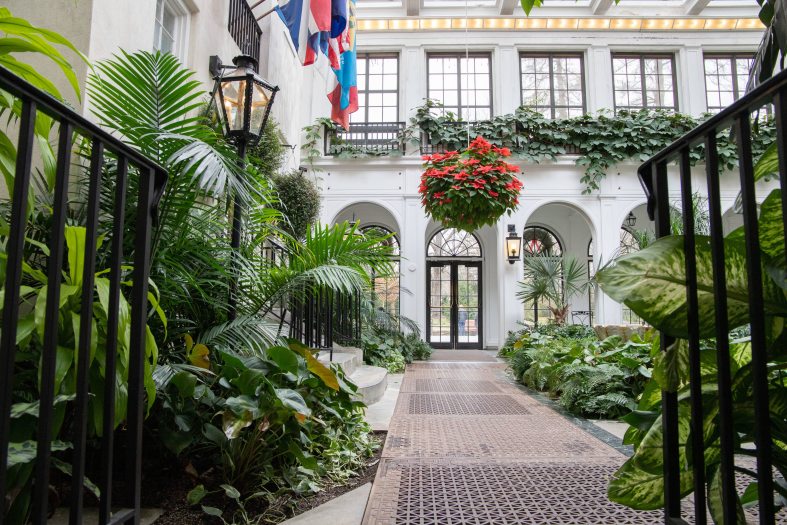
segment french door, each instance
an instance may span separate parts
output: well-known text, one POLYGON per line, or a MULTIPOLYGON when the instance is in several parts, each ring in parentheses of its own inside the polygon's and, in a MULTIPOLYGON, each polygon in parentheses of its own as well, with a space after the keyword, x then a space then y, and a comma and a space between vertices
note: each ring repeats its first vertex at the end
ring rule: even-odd
POLYGON ((427 304, 427 331, 429 342, 435 348, 467 349, 482 347, 481 261, 428 261, 427 304))

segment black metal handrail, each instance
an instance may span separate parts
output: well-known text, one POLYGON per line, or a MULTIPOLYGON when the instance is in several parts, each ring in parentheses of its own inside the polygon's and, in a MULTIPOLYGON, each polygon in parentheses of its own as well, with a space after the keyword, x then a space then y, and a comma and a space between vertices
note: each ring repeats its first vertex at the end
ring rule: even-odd
POLYGON ((351 123, 349 130, 333 130, 326 127, 324 141, 324 151, 327 156, 333 156, 345 153, 372 154, 389 154, 395 152, 405 153, 405 142, 404 131, 407 125, 403 122, 365 122, 361 123, 351 123))
MULTIPOLYGON (((699 524, 706 524, 706 478, 704 456, 702 377, 700 357, 699 316, 695 222, 693 208, 690 150, 704 144, 706 180, 710 217, 710 245, 713 273, 715 306, 714 313, 718 375, 719 419, 722 505, 725 523, 735 523, 737 519, 735 473, 732 383, 732 374, 729 358, 730 342, 726 290, 725 252, 719 178, 720 172, 717 144, 718 132, 731 127, 737 143, 742 212, 746 250, 756 445, 759 523, 766 524, 774 523, 773 445, 771 435, 762 272, 751 136, 751 114, 770 102, 775 109, 783 226, 787 229, 787 157, 785 129, 787 122, 787 71, 783 71, 653 156, 639 168, 639 177, 648 199, 648 213, 655 222, 657 238, 670 234, 670 201, 667 172, 668 163, 677 161, 679 165, 684 237, 690 380, 692 441, 687 446, 691 448, 694 490, 694 521, 699 524)), ((678 420, 678 398, 676 393, 662 392, 665 477, 665 518, 668 523, 687 523, 681 518, 678 420)), ((672 341, 662 333, 661 348, 665 352, 672 341)))
POLYGON ((8 239, 6 247, 7 258, 0 343, 0 525, 5 523, 6 484, 17 330, 20 308, 23 257, 27 222, 27 203, 33 165, 34 129, 38 112, 46 114, 59 124, 59 132, 48 269, 44 335, 42 349, 37 449, 32 499, 32 522, 38 525, 47 523, 49 478, 54 410, 53 403, 61 277, 65 248, 64 237, 74 133, 91 140, 83 281, 81 293, 80 336, 77 351, 77 388, 73 420, 72 490, 70 513, 71 523, 83 523, 83 487, 85 469, 89 387, 88 372, 99 215, 99 202, 102 190, 102 170, 107 152, 117 158, 109 279, 110 283, 104 393, 104 426, 101 441, 100 492, 100 524, 138 522, 140 513, 142 438, 145 391, 143 383, 152 226, 157 215, 157 205, 166 184, 167 174, 164 169, 49 95, 0 67, 0 88, 20 100, 22 105, 8 239), (135 226, 131 299, 131 324, 127 424, 128 446, 127 507, 111 515, 114 456, 115 378, 121 285, 125 228, 126 190, 131 165, 139 172, 138 197, 135 226))
POLYGON ((247 0, 230 0, 229 13, 228 30, 243 54, 253 57, 259 65, 262 30, 250 6, 248 5, 247 0))

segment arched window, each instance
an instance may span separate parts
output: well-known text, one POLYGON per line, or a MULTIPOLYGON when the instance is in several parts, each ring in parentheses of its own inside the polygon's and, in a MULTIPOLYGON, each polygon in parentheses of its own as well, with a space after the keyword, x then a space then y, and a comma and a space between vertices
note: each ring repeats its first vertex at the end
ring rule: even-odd
POLYGON ((383 244, 391 248, 393 271, 391 275, 379 276, 371 271, 372 287, 372 303, 393 315, 398 316, 400 309, 400 246, 398 238, 393 232, 384 226, 371 225, 360 228, 362 233, 383 237, 391 236, 382 241, 383 244))
POLYGON ((478 240, 473 234, 460 230, 452 228, 446 228, 439 231, 433 235, 429 243, 427 253, 428 257, 481 257, 482 253, 481 246, 478 240))
MULTIPOLYGON (((538 226, 527 226, 523 232, 523 257, 534 257, 541 256, 562 258, 563 252, 562 246, 556 235, 546 228, 538 226)), ((549 319, 553 317, 550 307, 556 306, 552 301, 546 300, 542 302, 534 301, 526 301, 524 305, 525 311, 525 320, 535 323, 549 319)), ((560 288, 562 289, 562 280, 561 278, 560 288)))
MULTIPOLYGON (((620 242, 619 253, 621 256, 639 251, 641 249, 640 242, 632 231, 625 227, 621 227, 620 232, 620 242)), ((624 304, 622 307, 622 314, 623 322, 627 324, 643 324, 643 320, 624 304)))

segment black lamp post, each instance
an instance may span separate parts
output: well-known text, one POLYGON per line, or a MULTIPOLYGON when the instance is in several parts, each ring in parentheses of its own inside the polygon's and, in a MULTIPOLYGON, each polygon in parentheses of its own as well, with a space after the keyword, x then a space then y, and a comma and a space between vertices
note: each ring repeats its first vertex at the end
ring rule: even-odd
POLYGON ((625 220, 626 226, 630 228, 633 228, 636 224, 637 219, 635 215, 633 213, 631 210, 625 220))
POLYGON ((508 227, 508 234, 505 240, 506 252, 509 264, 513 264, 520 259, 521 252, 522 238, 517 234, 515 225, 509 224, 508 227))
MULTIPOLYGON (((257 63, 255 59, 246 55, 240 55, 233 59, 234 66, 224 66, 216 55, 210 58, 210 70, 214 75, 215 83, 212 95, 212 100, 224 134, 237 147, 241 168, 245 167, 246 148, 255 146, 263 134, 278 87, 270 84, 256 73, 257 63), (227 73, 222 72, 226 69, 232 69, 227 73)), ((241 195, 236 193, 234 200, 231 246, 235 257, 239 250, 245 204, 241 195)), ((236 314, 237 296, 237 281, 231 281, 229 318, 234 319, 236 314)))

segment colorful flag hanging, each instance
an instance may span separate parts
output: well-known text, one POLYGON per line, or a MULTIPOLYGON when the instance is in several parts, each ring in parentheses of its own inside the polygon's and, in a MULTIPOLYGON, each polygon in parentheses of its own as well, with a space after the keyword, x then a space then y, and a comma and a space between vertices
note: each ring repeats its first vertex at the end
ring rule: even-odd
POLYGON ((332 34, 333 17, 332 12, 333 8, 331 0, 280 0, 279 5, 275 8, 282 20, 288 28, 291 39, 298 54, 300 62, 305 66, 315 62, 319 53, 327 54, 329 42, 332 34))
MULTIPOLYGON (((327 94, 332 106, 332 120, 346 129, 349 129, 350 114, 358 110, 356 34, 356 0, 349 0, 348 5, 348 21, 344 30, 337 38, 332 39, 327 53, 335 76, 333 87, 327 94)), ((348 0, 337 0, 339 2, 348 0)))

